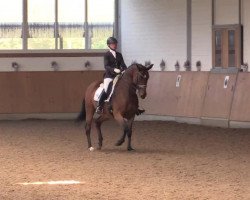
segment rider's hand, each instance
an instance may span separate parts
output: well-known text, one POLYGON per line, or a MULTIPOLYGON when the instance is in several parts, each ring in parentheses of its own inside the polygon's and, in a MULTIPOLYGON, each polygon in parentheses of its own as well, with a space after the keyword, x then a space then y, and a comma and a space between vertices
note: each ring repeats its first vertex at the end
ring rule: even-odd
POLYGON ((120 74, 121 70, 116 68, 115 67, 114 72, 118 74, 119 72, 120 74))

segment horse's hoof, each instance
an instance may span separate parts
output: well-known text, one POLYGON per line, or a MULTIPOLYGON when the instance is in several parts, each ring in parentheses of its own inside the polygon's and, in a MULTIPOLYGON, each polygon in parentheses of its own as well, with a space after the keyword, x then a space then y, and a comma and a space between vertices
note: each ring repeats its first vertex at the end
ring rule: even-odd
POLYGON ((127 150, 130 151, 134 151, 136 150, 131 147, 128 147, 127 150))
POLYGON ((103 148, 101 147, 97 147, 97 150, 101 150, 103 148))
POLYGON ((124 142, 125 141, 118 141, 115 145, 117 146, 121 146, 124 142))
POLYGON ((94 148, 92 147, 90 147, 89 150, 90 151, 92 152, 93 150, 94 152, 94 148))

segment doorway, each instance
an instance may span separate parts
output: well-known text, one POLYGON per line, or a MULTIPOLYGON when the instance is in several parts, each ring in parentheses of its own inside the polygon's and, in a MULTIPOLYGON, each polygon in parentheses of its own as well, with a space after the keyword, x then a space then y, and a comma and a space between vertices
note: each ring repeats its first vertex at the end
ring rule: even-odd
POLYGON ((229 68, 233 67, 240 68, 243 56, 242 55, 242 26, 240 25, 222 25, 220 26, 214 26, 213 29, 213 39, 212 37, 213 45, 213 66, 217 68, 217 67, 222 68, 229 68))

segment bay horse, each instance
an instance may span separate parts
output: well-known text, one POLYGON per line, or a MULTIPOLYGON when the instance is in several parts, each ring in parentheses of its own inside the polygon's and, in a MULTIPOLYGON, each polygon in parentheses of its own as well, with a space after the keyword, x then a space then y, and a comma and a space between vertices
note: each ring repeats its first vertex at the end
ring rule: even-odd
POLYGON ((140 98, 145 99, 147 95, 146 89, 149 76, 148 72, 154 65, 144 66, 140 64, 133 64, 126 69, 117 82, 115 86, 113 94, 111 99, 110 105, 112 105, 112 112, 110 112, 110 108, 109 103, 105 103, 103 107, 103 112, 98 117, 94 117, 96 108, 96 103, 94 100, 94 96, 95 92, 101 83, 101 81, 96 81, 90 84, 86 90, 84 99, 82 103, 82 107, 81 111, 78 116, 77 121, 81 121, 86 120, 85 127, 86 134, 88 143, 88 149, 91 151, 95 150, 93 149, 90 136, 92 124, 93 120, 98 134, 98 147, 99 151, 102 148, 103 140, 101 129, 102 123, 107 120, 113 118, 119 123, 123 130, 123 133, 120 139, 117 141, 116 146, 121 146, 124 142, 127 134, 128 141, 127 150, 130 151, 134 150, 131 145, 132 127, 133 122, 139 105, 138 101, 137 90, 140 98))

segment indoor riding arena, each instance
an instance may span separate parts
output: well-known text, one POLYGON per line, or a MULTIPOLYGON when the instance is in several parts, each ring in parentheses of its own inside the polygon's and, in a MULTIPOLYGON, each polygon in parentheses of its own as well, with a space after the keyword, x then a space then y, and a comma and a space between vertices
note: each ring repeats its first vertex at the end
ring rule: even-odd
POLYGON ((248 65, 250 56, 250 0, 70 0, 0 0, 0 200, 158 200, 250 200, 250 76, 248 65), (114 88, 112 99, 109 103, 105 103, 103 113, 96 114, 88 102, 98 105, 89 94, 89 85, 95 81, 101 81, 106 78, 108 67, 105 59, 108 52, 117 65, 112 70, 120 76, 114 88), (137 107, 137 102, 124 94, 132 94, 139 99, 139 108, 146 111, 134 117, 137 107), (122 74, 119 64, 119 51, 122 55, 127 68, 122 74), (106 41, 110 36, 118 40, 117 50, 106 41), (120 102, 117 96, 122 83, 126 83, 131 90, 120 91, 120 102), (109 115, 110 120, 104 122, 99 132, 99 120, 109 115), (93 144, 89 144, 88 133, 93 144), (93 119, 89 117, 93 110, 93 119), (107 109, 112 106, 112 112, 107 109))

